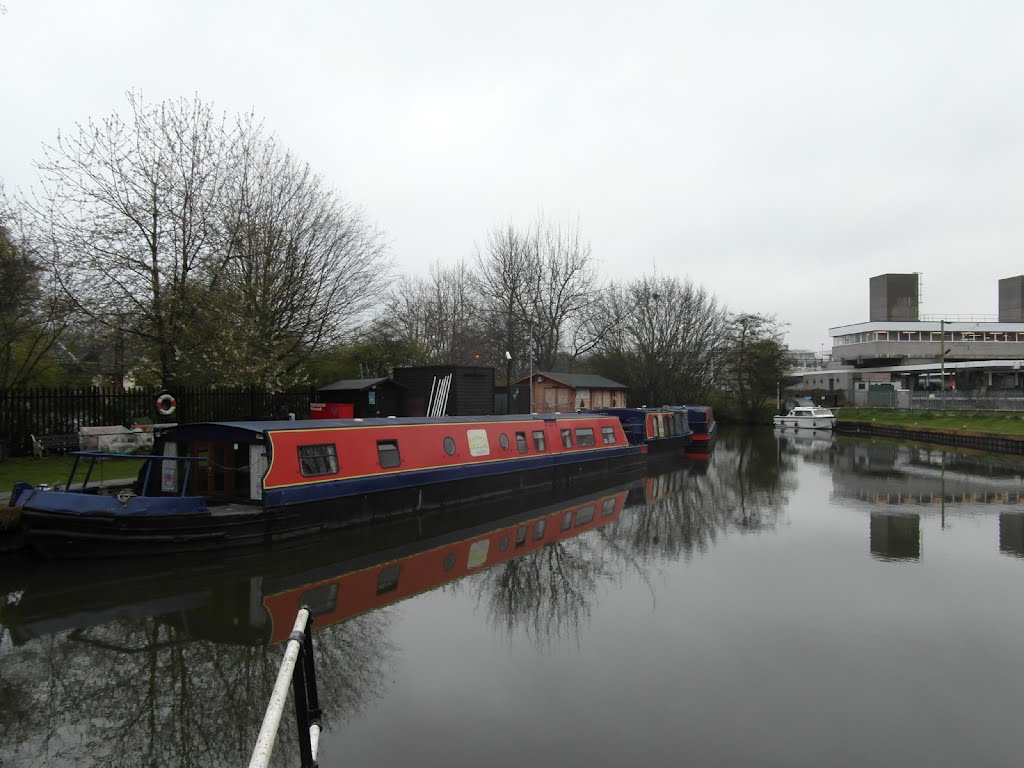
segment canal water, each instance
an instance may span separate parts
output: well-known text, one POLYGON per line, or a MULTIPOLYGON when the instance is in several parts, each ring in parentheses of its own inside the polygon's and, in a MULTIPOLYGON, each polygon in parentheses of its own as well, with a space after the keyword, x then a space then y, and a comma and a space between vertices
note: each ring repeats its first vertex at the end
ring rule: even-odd
MULTIPOLYGON (((288 551, 191 561, 80 564, 3 563, 0 650, 0 766, 239 766, 247 763, 297 606, 306 602, 317 615, 314 640, 325 729, 320 748, 321 766, 597 765, 794 766, 1015 766, 1021 763, 1020 721, 1024 710, 1024 462, 1022 458, 820 433, 761 432, 724 432, 708 460, 665 459, 636 482, 528 509, 511 505, 478 509, 459 518, 413 520, 288 551)), ((298 765, 293 711, 287 708, 274 764, 298 765)))

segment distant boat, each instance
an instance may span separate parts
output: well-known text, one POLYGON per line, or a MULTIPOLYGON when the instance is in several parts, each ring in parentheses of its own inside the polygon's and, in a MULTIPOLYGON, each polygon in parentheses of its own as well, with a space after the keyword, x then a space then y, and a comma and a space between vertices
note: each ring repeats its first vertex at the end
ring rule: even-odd
POLYGON ((700 458, 708 458, 716 436, 717 425, 713 410, 710 406, 702 405, 688 404, 684 406, 687 415, 688 423, 693 432, 690 445, 687 454, 700 458))
POLYGON ((542 415, 201 423, 179 425, 161 432, 134 483, 108 486, 95 482, 95 466, 124 456, 79 451, 66 489, 23 487, 10 503, 19 507, 26 544, 45 555, 73 557, 121 556, 263 544, 414 512, 545 489, 564 491, 592 478, 611 479, 643 468, 647 449, 629 443, 618 418, 596 414, 548 414, 542 415), (85 465, 83 487, 72 487, 79 466, 85 465))
POLYGON ((816 406, 795 406, 784 416, 774 416, 774 427, 806 429, 830 430, 834 428, 837 420, 836 415, 828 408, 816 406))
POLYGON ((667 407, 611 407, 590 410, 586 412, 614 416, 620 420, 627 439, 632 445, 646 445, 651 454, 685 449, 689 443, 693 433, 688 424, 686 413, 677 408, 667 407))

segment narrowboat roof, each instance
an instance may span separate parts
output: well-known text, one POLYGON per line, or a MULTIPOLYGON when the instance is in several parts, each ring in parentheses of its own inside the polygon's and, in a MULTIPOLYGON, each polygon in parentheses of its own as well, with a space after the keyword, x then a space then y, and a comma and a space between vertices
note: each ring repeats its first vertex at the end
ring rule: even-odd
MULTIPOLYGON (((575 374, 535 370, 532 375, 546 377, 573 388, 584 388, 608 390, 629 390, 628 386, 596 374, 575 374)), ((530 380, 530 374, 516 379, 513 383, 517 384, 530 380)))
POLYGON ((267 432, 306 430, 314 431, 327 429, 356 428, 370 426, 403 426, 419 424, 451 424, 537 421, 572 420, 591 418, 598 414, 568 412, 548 414, 524 414, 473 416, 371 418, 243 421, 233 422, 204 422, 176 425, 160 432, 168 438, 182 437, 194 439, 216 435, 225 437, 234 435, 242 439, 252 439, 267 432))

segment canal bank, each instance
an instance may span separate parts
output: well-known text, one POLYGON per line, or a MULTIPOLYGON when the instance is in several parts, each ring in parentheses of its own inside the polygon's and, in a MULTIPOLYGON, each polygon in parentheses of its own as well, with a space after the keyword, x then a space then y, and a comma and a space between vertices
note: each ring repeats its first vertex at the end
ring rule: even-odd
POLYGON ((840 420, 835 427, 835 431, 841 434, 853 434, 877 436, 897 439, 927 442, 988 451, 1016 454, 1024 454, 1024 436, 975 431, 967 429, 957 430, 880 423, 876 421, 848 421, 840 420))

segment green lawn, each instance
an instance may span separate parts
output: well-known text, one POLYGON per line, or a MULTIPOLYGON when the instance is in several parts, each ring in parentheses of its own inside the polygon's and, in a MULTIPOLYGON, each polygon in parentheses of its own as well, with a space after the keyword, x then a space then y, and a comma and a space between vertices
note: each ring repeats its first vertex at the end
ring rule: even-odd
MULTIPOLYGON (((52 484, 55 482, 66 483, 75 458, 70 456, 57 455, 41 458, 14 458, 0 463, 0 493, 7 494, 16 482, 24 480, 35 485, 42 483, 52 484)), ((90 479, 90 484, 95 481, 135 477, 142 465, 142 460, 112 460, 99 462, 90 479)), ((88 462, 82 462, 77 473, 76 482, 82 482, 88 462)))
POLYGON ((1024 413, 1014 413, 987 411, 934 411, 844 407, 839 410, 838 418, 840 422, 849 421, 868 422, 905 427, 917 427, 960 432, 974 432, 1015 435, 1024 435, 1024 413))

